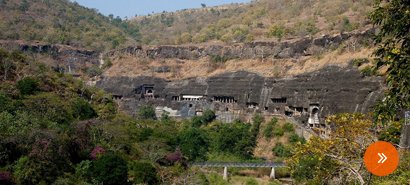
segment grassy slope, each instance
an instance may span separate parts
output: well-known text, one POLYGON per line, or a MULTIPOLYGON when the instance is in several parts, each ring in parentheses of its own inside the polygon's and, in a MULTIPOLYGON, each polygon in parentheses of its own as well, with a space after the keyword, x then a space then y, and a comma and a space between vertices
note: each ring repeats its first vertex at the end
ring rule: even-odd
POLYGON ((367 14, 372 8, 372 0, 298 0, 294 1, 284 0, 261 0, 248 4, 244 4, 240 5, 236 4, 219 7, 191 10, 186 10, 170 13, 164 13, 147 16, 142 16, 134 18, 132 22, 137 24, 140 28, 143 43, 148 44, 176 44, 193 42, 198 43, 213 40, 218 40, 228 42, 243 42, 271 37, 275 38, 282 33, 285 38, 297 37, 311 35, 318 35, 326 33, 337 33, 343 31, 349 31, 362 28, 363 26, 368 25, 367 14), (269 31, 273 34, 268 36, 269 31))
POLYGON ((101 50, 110 49, 122 45, 136 42, 126 32, 126 30, 114 25, 113 20, 100 14, 96 10, 85 8, 75 3, 65 0, 0 0, 0 39, 27 40, 36 40, 45 41, 51 43, 67 44, 95 50, 101 50))

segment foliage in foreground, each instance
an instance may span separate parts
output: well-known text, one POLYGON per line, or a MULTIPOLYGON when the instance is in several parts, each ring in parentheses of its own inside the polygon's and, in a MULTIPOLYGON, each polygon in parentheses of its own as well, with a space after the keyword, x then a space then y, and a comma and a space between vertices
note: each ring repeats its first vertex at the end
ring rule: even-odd
POLYGON ((329 117, 328 122, 334 124, 334 129, 331 133, 328 139, 323 139, 316 137, 311 138, 306 144, 300 145, 295 150, 294 154, 289 161, 292 171, 292 176, 297 182, 338 184, 343 183, 358 183, 363 184, 365 181, 365 176, 368 174, 363 167, 363 161, 362 157, 366 148, 375 139, 368 129, 372 124, 370 119, 360 114, 340 114, 335 116, 329 117))
POLYGON ((390 121, 395 120, 400 111, 410 109, 410 28, 410 3, 406 0, 396 0, 386 1, 376 0, 375 10, 371 13, 371 19, 375 25, 380 26, 380 31, 376 37, 376 41, 379 46, 373 54, 377 57, 376 64, 376 70, 387 66, 386 79, 387 90, 385 94, 385 98, 375 107, 375 115, 376 121, 385 125, 390 121))

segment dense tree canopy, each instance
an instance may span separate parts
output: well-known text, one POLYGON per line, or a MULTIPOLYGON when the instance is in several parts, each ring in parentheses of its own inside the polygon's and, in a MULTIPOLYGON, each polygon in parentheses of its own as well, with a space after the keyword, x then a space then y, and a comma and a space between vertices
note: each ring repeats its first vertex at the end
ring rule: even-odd
POLYGON ((395 0, 385 1, 377 0, 375 10, 371 13, 371 18, 374 24, 378 26, 380 30, 376 38, 376 42, 380 45, 374 54, 378 57, 375 64, 377 69, 384 67, 387 67, 386 77, 387 91, 383 100, 378 105, 375 111, 377 120, 385 123, 389 120, 394 120, 399 112, 410 108, 410 2, 407 0, 395 0))

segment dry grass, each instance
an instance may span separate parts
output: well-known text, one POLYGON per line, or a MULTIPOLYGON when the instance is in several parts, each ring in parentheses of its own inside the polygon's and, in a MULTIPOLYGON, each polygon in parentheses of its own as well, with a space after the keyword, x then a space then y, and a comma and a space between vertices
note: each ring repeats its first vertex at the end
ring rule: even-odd
POLYGON ((337 50, 318 56, 303 57, 299 59, 265 60, 243 60, 237 59, 228 61, 222 64, 215 65, 206 58, 198 60, 178 60, 174 59, 166 60, 160 59, 154 60, 137 58, 129 56, 123 56, 112 60, 114 65, 103 74, 107 76, 128 76, 132 77, 141 76, 149 76, 162 78, 170 80, 175 80, 196 77, 207 77, 224 73, 244 70, 256 73, 266 77, 289 77, 315 71, 327 66, 334 65, 342 67, 347 67, 351 59, 360 58, 369 58, 373 49, 363 49, 355 52, 347 52, 341 53, 337 50), (163 66, 169 66, 171 72, 163 73, 154 72, 154 68, 163 66))

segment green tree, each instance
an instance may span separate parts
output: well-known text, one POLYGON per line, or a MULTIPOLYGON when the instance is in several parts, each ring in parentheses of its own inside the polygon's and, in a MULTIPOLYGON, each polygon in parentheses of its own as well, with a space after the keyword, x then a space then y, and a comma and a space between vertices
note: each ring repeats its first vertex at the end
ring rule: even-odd
POLYGON ((178 136, 177 140, 180 148, 184 156, 186 156, 190 161, 201 160, 206 160, 206 156, 208 152, 209 143, 209 139, 206 135, 205 132, 198 128, 193 127, 182 131, 178 136))
POLYGON ((143 106, 138 109, 137 115, 139 119, 150 119, 154 120, 156 119, 156 115, 155 110, 153 106, 143 106))
MULTIPOLYGON (((38 93, 40 94, 33 95, 26 98, 23 102, 25 106, 25 110, 31 114, 46 121, 49 121, 60 124, 66 124, 70 123, 73 119, 71 109, 69 104, 56 94, 52 93, 38 93)), ((43 125, 46 126, 48 125, 43 125)))
POLYGON ((274 25, 272 26, 271 26, 268 32, 267 36, 270 37, 275 37, 279 39, 280 40, 284 37, 286 33, 285 31, 285 27, 281 25, 274 25))
POLYGON ((208 109, 204 111, 202 116, 196 116, 192 118, 191 122, 193 127, 199 127, 203 125, 206 125, 210 123, 216 119, 216 115, 215 115, 214 111, 208 109))
POLYGON ((287 146, 285 146, 285 145, 281 143, 277 143, 273 149, 272 150, 275 155, 275 156, 282 157, 289 157, 291 154, 291 149, 287 146))
POLYGON ((369 174, 363 167, 363 156, 365 151, 364 149, 372 143, 374 138, 369 129, 372 123, 368 118, 361 114, 340 114, 333 116, 329 116, 327 122, 334 125, 334 129, 330 134, 328 139, 322 139, 318 137, 313 137, 305 144, 300 144, 295 149, 292 156, 288 161, 289 166, 291 167, 292 177, 296 179, 297 183, 318 184, 338 184, 338 179, 343 179, 343 183, 357 183, 364 184, 365 182, 364 175, 369 174))
POLYGON ((80 98, 79 98, 74 102, 73 107, 73 113, 74 117, 80 119, 80 120, 84 120, 88 119, 95 118, 97 115, 95 111, 90 104, 86 101, 80 98))
POLYGON ((109 153, 104 155, 97 160, 93 162, 92 171, 91 173, 93 178, 94 178, 99 182, 107 185, 128 184, 127 179, 128 181, 128 170, 127 163, 124 159, 117 155, 112 153, 109 153))
POLYGON ((380 27, 380 31, 376 36, 376 42, 379 46, 374 53, 377 56, 375 69, 379 69, 383 67, 387 67, 386 76, 387 91, 383 100, 379 102, 375 109, 375 117, 379 123, 385 124, 390 120, 394 120, 397 113, 401 110, 405 110, 410 108, 410 36, 410 3, 406 0, 396 0, 386 1, 376 0, 375 10, 371 14, 371 18, 374 24, 380 27))
POLYGON ((293 124, 292 124, 288 122, 284 124, 283 127, 282 127, 285 132, 293 132, 294 131, 294 127, 293 124))
POLYGON ((214 147, 213 147, 215 151, 220 152, 236 155, 243 158, 250 158, 253 154, 253 150, 255 146, 255 137, 251 133, 251 125, 249 124, 238 121, 231 124, 222 124, 217 126, 217 128, 214 128, 216 132, 213 136, 213 143, 214 147))
POLYGON ((35 93, 35 92, 39 90, 39 84, 37 80, 31 77, 25 77, 17 82, 17 87, 20 93, 20 94, 25 95, 31 95, 35 93))
POLYGON ((152 185, 157 184, 159 184, 159 179, 156 168, 150 163, 146 162, 133 162, 130 164, 129 171, 130 177, 132 177, 135 184, 141 184, 143 183, 152 185))
POLYGON ((37 185, 38 184, 50 184, 56 180, 59 175, 61 175, 61 171, 57 168, 58 166, 51 161, 41 161, 24 156, 19 159, 14 166, 14 172, 13 174, 17 184, 37 185))

